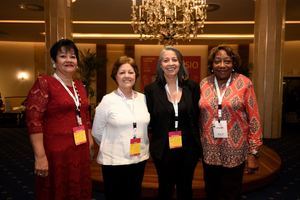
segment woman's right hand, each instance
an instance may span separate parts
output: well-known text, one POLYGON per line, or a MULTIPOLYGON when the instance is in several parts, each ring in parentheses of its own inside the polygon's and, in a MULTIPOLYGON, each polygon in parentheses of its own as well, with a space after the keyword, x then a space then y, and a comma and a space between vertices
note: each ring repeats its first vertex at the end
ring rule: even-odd
POLYGON ((35 169, 34 171, 37 176, 44 177, 48 176, 49 172, 48 160, 46 156, 47 155, 43 155, 43 156, 36 157, 35 160, 35 169))

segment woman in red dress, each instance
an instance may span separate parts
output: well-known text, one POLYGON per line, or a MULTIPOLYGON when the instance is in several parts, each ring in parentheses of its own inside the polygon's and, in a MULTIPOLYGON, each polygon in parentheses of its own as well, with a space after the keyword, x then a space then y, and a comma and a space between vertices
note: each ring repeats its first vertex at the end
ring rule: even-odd
POLYGON ((90 117, 88 109, 88 101, 86 91, 82 83, 77 80, 73 80, 73 76, 76 72, 78 59, 78 50, 75 44, 71 40, 63 39, 55 43, 50 50, 51 59, 53 64, 54 71, 54 75, 43 75, 38 77, 28 95, 26 105, 26 117, 28 130, 33 149, 35 161, 35 167, 34 171, 36 176, 36 199, 50 200, 65 200, 76 199, 80 200, 91 199, 90 159, 89 152, 93 144, 90 131, 90 117))

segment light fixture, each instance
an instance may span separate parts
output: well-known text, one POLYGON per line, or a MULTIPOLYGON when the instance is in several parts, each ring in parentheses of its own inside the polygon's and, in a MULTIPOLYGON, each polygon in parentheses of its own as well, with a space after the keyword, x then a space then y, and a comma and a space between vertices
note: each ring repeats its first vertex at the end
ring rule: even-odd
POLYGON ((44 9, 45 8, 41 5, 29 3, 21 3, 18 5, 21 10, 34 11, 43 11, 44 9))
POLYGON ((206 0, 138 0, 142 2, 138 6, 136 0, 132 0, 132 27, 135 33, 140 35, 140 39, 144 40, 149 39, 158 39, 159 43, 166 45, 171 45, 175 44, 179 40, 187 40, 189 41, 194 38, 203 31, 204 23, 207 17, 206 11, 207 7, 206 0))
POLYGON ((29 74, 26 72, 21 71, 21 73, 20 71, 17 75, 17 78, 22 81, 25 80, 27 80, 29 78, 29 74))

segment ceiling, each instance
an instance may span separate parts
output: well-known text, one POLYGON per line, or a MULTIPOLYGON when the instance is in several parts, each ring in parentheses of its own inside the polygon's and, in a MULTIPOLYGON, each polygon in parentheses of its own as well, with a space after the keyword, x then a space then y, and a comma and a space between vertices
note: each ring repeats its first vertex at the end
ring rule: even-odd
MULTIPOLYGON (((79 21, 121 21, 130 22, 131 0, 77 0, 72 6, 73 33, 98 33, 121 34, 133 34, 130 24, 108 24, 104 25, 96 24, 75 24, 79 21)), ((23 10, 18 7, 22 3, 37 4, 43 7, 44 0, 10 0, 8 1, 0 0, 3 1, 0 8, 0 41, 19 41, 44 42, 44 37, 41 33, 45 32, 44 23, 44 11, 39 11, 23 10), (3 20, 33 20, 37 23, 10 23, 3 20)), ((206 0, 210 4, 216 4, 221 7, 217 10, 208 12, 207 19, 208 24, 205 25, 204 34, 253 34, 254 30, 254 24, 209 24, 209 22, 218 21, 254 21, 254 15, 255 0, 206 0)), ((299 21, 295 24, 286 24, 285 40, 300 40, 300 0, 287 0, 286 11, 286 21, 299 21)), ((87 39, 81 39, 74 37, 75 42, 110 43, 157 43, 157 41, 142 41, 130 39, 99 39, 95 38, 87 39)), ((193 40, 193 43, 210 43, 212 39, 206 40, 193 40)), ((247 40, 240 40, 237 42, 251 42, 253 39, 247 40)), ((236 42, 232 38, 228 42, 236 42)))

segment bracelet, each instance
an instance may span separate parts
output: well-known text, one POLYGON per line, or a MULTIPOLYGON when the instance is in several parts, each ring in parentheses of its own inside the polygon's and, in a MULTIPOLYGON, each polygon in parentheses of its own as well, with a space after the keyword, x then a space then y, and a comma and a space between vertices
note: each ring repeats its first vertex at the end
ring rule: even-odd
POLYGON ((256 158, 260 157, 259 156, 259 155, 258 151, 254 152, 251 152, 250 155, 252 155, 256 158))

